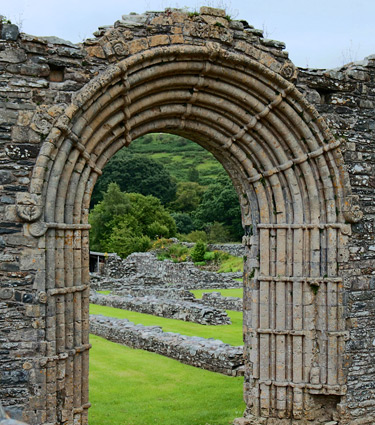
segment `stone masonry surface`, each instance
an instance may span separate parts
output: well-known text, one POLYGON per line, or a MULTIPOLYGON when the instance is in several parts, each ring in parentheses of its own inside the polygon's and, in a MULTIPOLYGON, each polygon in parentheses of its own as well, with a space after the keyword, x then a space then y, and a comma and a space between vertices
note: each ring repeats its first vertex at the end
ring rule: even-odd
POLYGON ((159 261, 153 252, 145 253, 133 253, 123 260, 117 256, 112 256, 107 260, 106 269, 106 273, 109 277, 121 279, 126 286, 127 281, 137 283, 144 282, 144 285, 165 285, 175 287, 182 287, 188 289, 227 288, 240 287, 243 283, 233 280, 232 275, 228 276, 225 274, 199 270, 192 262, 187 262, 175 263, 170 260, 159 261))
POLYGON ((117 290, 112 291, 112 295, 127 296, 129 295, 138 297, 153 296, 160 298, 167 298, 173 300, 183 300, 187 301, 194 302, 196 299, 192 292, 189 291, 182 288, 171 288, 159 287, 151 286, 153 287, 137 286, 131 286, 133 287, 124 288, 117 290))
POLYGON ((344 277, 345 295, 344 304, 346 321, 350 336, 346 344, 345 363, 347 378, 347 394, 344 403, 340 407, 348 418, 348 423, 352 425, 375 423, 375 371, 374 367, 375 357, 375 112, 375 54, 359 62, 355 62, 334 70, 316 70, 302 69, 299 74, 298 85, 308 100, 314 104, 325 119, 338 139, 342 140, 342 149, 349 173, 353 192, 359 201, 360 208, 363 212, 363 219, 352 226, 352 234, 347 255, 340 263, 341 273, 344 277))
POLYGON ((220 309, 226 310, 243 311, 243 302, 242 298, 236 297, 222 296, 220 292, 214 292, 210 293, 203 293, 201 301, 204 305, 208 305, 220 309))
POLYGON ((104 295, 91 292, 90 299, 90 303, 148 314, 169 318, 198 323, 205 325, 220 325, 231 324, 230 319, 226 312, 214 307, 192 302, 174 299, 161 298, 151 295, 142 297, 129 295, 125 296, 109 295, 104 295))
POLYGON ((115 342, 123 344, 133 348, 151 351, 178 360, 183 363, 231 376, 239 376, 243 374, 243 347, 226 344, 218 340, 199 337, 191 337, 171 332, 163 332, 161 327, 137 325, 125 319, 117 319, 95 315, 90 315, 90 332, 94 334, 115 342))

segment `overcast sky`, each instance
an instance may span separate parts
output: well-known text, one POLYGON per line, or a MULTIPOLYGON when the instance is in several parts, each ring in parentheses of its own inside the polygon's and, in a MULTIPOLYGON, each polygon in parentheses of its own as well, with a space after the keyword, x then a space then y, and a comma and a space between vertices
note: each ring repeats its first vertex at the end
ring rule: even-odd
POLYGON ((226 8, 228 14, 237 19, 244 19, 257 28, 264 29, 266 37, 285 42, 292 61, 299 67, 333 68, 339 67, 348 62, 361 59, 375 53, 375 0, 202 0, 89 0, 0 0, 0 13, 11 19, 13 23, 20 24, 23 32, 40 36, 53 35, 76 43, 90 37, 98 26, 111 25, 123 15, 132 12, 141 13, 147 10, 163 10, 168 7, 187 7, 191 10, 198 10, 201 5, 226 8))

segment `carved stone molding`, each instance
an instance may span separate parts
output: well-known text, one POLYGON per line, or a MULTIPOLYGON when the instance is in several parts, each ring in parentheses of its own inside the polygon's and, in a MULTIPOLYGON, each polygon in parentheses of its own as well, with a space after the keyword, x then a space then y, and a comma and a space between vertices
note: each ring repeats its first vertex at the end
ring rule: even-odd
POLYGON ((31 223, 29 226, 29 231, 32 236, 36 237, 40 237, 44 235, 48 229, 48 225, 46 223, 41 221, 36 221, 38 222, 31 223))
POLYGON ((344 208, 343 212, 345 220, 349 223, 355 223, 359 222, 362 218, 363 217, 363 213, 360 209, 359 202, 359 197, 355 195, 351 195, 346 198, 344 204, 344 208))
POLYGON ((18 216, 27 222, 35 222, 41 217, 43 210, 42 204, 42 200, 40 195, 31 194, 27 192, 22 193, 17 193, 17 200, 16 209, 18 216))
POLYGON ((289 63, 287 63, 282 67, 281 71, 281 75, 286 79, 289 80, 295 80, 296 76, 297 78, 297 73, 296 69, 293 64, 289 63))

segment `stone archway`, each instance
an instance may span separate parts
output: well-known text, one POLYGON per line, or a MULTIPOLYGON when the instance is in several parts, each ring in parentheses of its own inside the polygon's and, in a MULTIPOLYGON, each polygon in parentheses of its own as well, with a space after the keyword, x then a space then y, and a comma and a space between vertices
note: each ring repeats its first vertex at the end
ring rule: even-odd
MULTIPOLYGON (((48 133, 37 158, 28 192, 18 195, 17 213, 29 224, 24 228, 28 236, 39 239, 35 254, 42 259, 34 288, 44 308, 45 334, 32 371, 41 391, 30 399, 27 416, 33 425, 32 410, 42 411, 44 423, 87 424, 88 395, 89 305, 89 280, 88 209, 92 189, 105 164, 119 149, 130 144, 132 140, 150 132, 169 132, 188 137, 214 154, 232 178, 240 199, 247 251, 245 266, 244 334, 246 363, 245 398, 247 405, 246 418, 253 423, 274 423, 275 418, 318 424, 331 419, 345 390, 343 367, 344 343, 346 336, 343 314, 343 285, 337 269, 351 228, 345 220, 351 220, 350 188, 339 149, 340 141, 335 139, 318 113, 303 97, 292 82, 296 68, 287 60, 276 61, 271 54, 245 41, 234 50, 222 36, 217 42, 206 42, 205 37, 212 37, 203 31, 198 43, 157 33, 159 23, 155 22, 154 34, 126 45, 113 30, 105 46, 110 64, 79 91, 48 133)), ((210 31, 219 31, 219 25, 208 21, 210 31)), ((167 11, 162 19, 170 19, 167 11)))

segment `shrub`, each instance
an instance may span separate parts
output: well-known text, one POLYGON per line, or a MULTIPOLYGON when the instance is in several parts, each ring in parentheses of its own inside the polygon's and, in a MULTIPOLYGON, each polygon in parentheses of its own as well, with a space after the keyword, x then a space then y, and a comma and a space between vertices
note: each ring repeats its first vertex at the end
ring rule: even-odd
POLYGON ((169 234, 169 230, 167 226, 156 221, 155 221, 148 226, 147 227, 147 232, 148 236, 152 239, 159 237, 167 236, 169 234))
POLYGON ((200 241, 207 242, 207 236, 206 232, 197 230, 191 232, 187 235, 186 235, 185 239, 190 242, 196 242, 200 241))
POLYGON ((153 250, 165 249, 167 247, 173 244, 173 242, 171 239, 165 238, 158 238, 157 240, 153 241, 151 248, 153 250))
POLYGON ((149 237, 145 235, 134 235, 131 229, 127 228, 126 225, 120 226, 117 228, 115 228, 109 240, 109 247, 110 251, 115 252, 121 257, 125 258, 129 255, 134 252, 145 252, 150 248, 151 242, 149 237))
POLYGON ((228 230, 223 224, 216 221, 214 223, 209 226, 208 235, 208 241, 211 243, 221 243, 230 242, 231 238, 230 232, 228 230))
POLYGON ((198 241, 191 252, 191 257, 194 262, 195 263, 199 262, 203 262, 206 251, 206 246, 204 242, 202 241, 198 241))
POLYGON ((205 252, 204 256, 204 260, 207 261, 213 261, 215 258, 215 253, 212 251, 208 251, 206 252, 205 252))
POLYGON ((170 246, 168 250, 168 254, 172 257, 180 257, 185 254, 188 254, 188 249, 185 245, 179 244, 174 244, 170 246))

